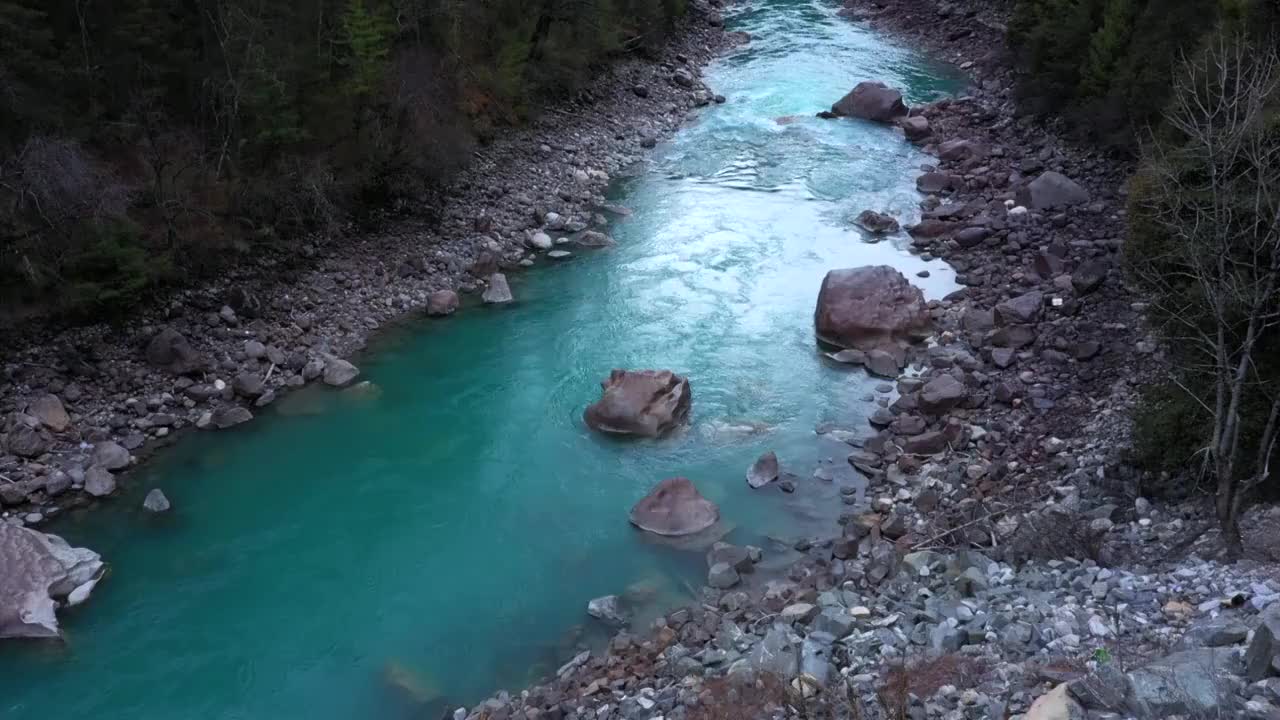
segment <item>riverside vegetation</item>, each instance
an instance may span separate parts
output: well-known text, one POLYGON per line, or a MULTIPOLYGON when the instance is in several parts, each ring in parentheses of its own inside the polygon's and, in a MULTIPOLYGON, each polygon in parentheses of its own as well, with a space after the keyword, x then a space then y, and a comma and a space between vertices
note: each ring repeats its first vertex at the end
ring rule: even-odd
POLYGON ((621 54, 653 52, 684 11, 684 0, 502 0, 480 3, 451 0, 315 0, 299 3, 228 0, 129 0, 111 3, 4 0, 0 8, 0 325, 36 314, 96 319, 119 314, 162 289, 191 283, 266 253, 298 255, 307 241, 335 230, 347 221, 405 202, 428 214, 439 203, 438 191, 499 128, 523 124, 547 102, 577 93, 600 65, 621 54))

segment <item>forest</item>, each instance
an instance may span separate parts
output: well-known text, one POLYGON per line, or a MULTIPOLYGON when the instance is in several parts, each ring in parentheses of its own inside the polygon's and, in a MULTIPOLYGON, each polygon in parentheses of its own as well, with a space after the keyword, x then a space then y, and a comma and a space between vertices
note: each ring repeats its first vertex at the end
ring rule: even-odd
POLYGON ((203 277, 263 249, 288 250, 301 236, 325 232, 351 217, 405 198, 429 207, 433 194, 468 159, 471 149, 502 127, 525 123, 544 103, 576 92, 594 68, 616 54, 655 47, 683 11, 683 0, 222 0, 0 0, 0 308, 0 323, 31 315, 76 319, 111 318, 158 289, 203 277))
POLYGON ((1017 0, 1009 38, 1023 69, 1020 95, 1031 112, 1059 115, 1082 140, 1135 159, 1135 171, 1128 184, 1128 234, 1123 251, 1127 278, 1149 301, 1148 320, 1165 342, 1160 370, 1149 378, 1135 416, 1133 461, 1173 481, 1156 490, 1189 493, 1213 487, 1217 515, 1229 544, 1239 547, 1239 515, 1251 500, 1280 494, 1273 469, 1280 456, 1280 53, 1280 4, 1272 0, 1017 0))
POLYGON ((1280 14, 1280 4, 1274 0, 1016 0, 1009 26, 1009 42, 1018 57, 1022 71, 1020 93, 1024 105, 1033 112, 1060 114, 1091 141, 1115 151, 1133 153, 1143 136, 1161 124, 1161 114, 1169 100, 1173 75, 1179 61, 1202 50, 1206 38, 1219 30, 1244 32, 1259 46, 1275 42, 1273 32, 1280 14))

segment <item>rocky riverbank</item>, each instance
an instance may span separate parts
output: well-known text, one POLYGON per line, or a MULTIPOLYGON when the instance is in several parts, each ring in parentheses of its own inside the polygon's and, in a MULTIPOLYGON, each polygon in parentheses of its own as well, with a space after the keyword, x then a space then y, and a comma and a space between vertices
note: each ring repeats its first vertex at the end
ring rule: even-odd
MULTIPOLYGON (((392 322, 421 315, 444 317, 462 306, 519 302, 506 277, 507 272, 613 244, 602 230, 612 216, 627 210, 608 205, 603 194, 611 178, 626 172, 700 107, 722 101, 699 81, 700 68, 721 49, 745 38, 724 31, 717 0, 691 3, 685 24, 657 57, 628 56, 612 65, 572 101, 550 106, 532 126, 505 134, 478 152, 452 188, 438 223, 401 219, 379 234, 320 239, 304 248, 304 257, 265 256, 229 274, 221 283, 180 292, 158 307, 145 308, 122 323, 60 330, 30 325, 9 333, 0 378, 0 522, 10 529, 38 525, 71 509, 108 501, 129 483, 127 472, 160 445, 188 429, 219 431, 239 426, 290 391, 314 382, 358 392, 377 390, 359 382, 359 368, 351 362, 373 334, 392 322)), ((65 547, 58 537, 16 532, 0 549, 0 634, 23 625, 47 634, 55 627, 49 595, 68 605, 82 601, 92 586, 47 575, 44 547, 65 547)), ((142 506, 153 513, 168 510, 169 500, 153 489, 142 506)))
MULTIPOLYGON (((869 437, 862 428, 819 428, 854 445, 848 461, 869 479, 868 506, 853 506, 830 536, 797 543, 804 556, 784 579, 769 581, 761 593, 741 590, 734 558, 750 558, 755 549, 718 546, 708 554, 708 579, 699 605, 670 613, 650 627, 618 634, 604 653, 581 652, 547 683, 513 696, 502 693, 454 718, 965 718, 1280 717, 1280 572, 1275 564, 1219 564, 1187 549, 1215 554, 1196 507, 1158 507, 1136 493, 1141 483, 1123 459, 1136 388, 1159 367, 1159 344, 1143 329, 1143 303, 1125 285, 1119 256, 1126 218, 1124 164, 1063 142, 1039 120, 1018 113, 998 5, 964 6, 915 0, 888 6, 851 6, 846 16, 912 37, 973 74, 976 84, 961 97, 900 113, 878 88, 840 102, 826 116, 854 115, 891 124, 937 159, 920 174, 923 220, 907 230, 914 251, 948 260, 965 289, 928 306, 936 342, 897 358, 892 351, 847 349, 831 357, 897 381, 877 401, 869 437)), ((872 233, 894 232, 897 223, 868 207, 872 233)), ((1254 520, 1265 525, 1275 511, 1259 509, 1254 520)))
POLYGON ((10 336, 0 378, 0 448, 0 511, 10 520, 33 525, 73 507, 116 493, 116 473, 126 471, 152 448, 188 428, 221 430, 240 425, 288 391, 315 381, 342 388, 358 383, 359 369, 349 361, 381 327, 404 317, 453 314, 460 297, 497 304, 511 299, 506 272, 612 244, 598 229, 623 209, 610 206, 602 195, 610 180, 643 160, 648 149, 678 128, 695 109, 720 100, 698 80, 700 68, 723 47, 744 39, 724 31, 720 13, 712 4, 692 3, 686 25, 658 57, 621 59, 573 101, 551 107, 529 128, 508 133, 480 150, 454 186, 436 226, 409 220, 373 236, 355 234, 306 247, 307 259, 268 257, 227 276, 221 284, 180 292, 164 306, 142 311, 119 326, 100 325, 54 332, 42 327, 26 327, 10 336))

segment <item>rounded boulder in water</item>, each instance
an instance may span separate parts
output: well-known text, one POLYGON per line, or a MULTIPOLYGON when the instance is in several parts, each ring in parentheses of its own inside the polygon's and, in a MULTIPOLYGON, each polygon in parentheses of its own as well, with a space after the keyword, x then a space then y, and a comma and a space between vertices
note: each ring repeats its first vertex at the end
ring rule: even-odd
POLYGON ((668 370, 649 370, 631 371, 616 369, 601 384, 603 391, 601 399, 584 410, 584 420, 588 426, 598 431, 611 434, 659 437, 687 420, 691 404, 690 386, 687 379, 668 370))
POLYGON ((630 513, 630 522, 643 530, 665 536, 679 536, 695 534, 711 527, 719 520, 720 513, 717 506, 705 498, 687 478, 677 477, 664 480, 634 506, 630 513))

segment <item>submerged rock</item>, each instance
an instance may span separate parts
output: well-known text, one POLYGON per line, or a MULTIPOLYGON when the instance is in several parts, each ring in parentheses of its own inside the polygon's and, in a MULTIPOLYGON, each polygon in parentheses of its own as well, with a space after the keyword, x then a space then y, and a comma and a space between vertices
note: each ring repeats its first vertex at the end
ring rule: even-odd
POLYGON ((351 363, 347 361, 332 355, 324 355, 323 383, 335 387, 343 387, 352 382, 360 373, 359 369, 351 363))
POLYGON ((855 117, 885 123, 889 123, 908 114, 908 110, 899 91, 890 88, 881 82, 865 81, 860 83, 852 90, 832 106, 832 112, 841 116, 855 117))
POLYGON ((737 570, 732 566, 725 562, 719 562, 712 565, 708 572, 708 585, 713 588, 720 589, 726 589, 732 587, 740 582, 740 576, 737 570))
POLYGON ((505 275, 501 273, 492 273, 488 279, 488 286, 482 294, 482 299, 485 304, 503 304, 511 302, 514 299, 505 275))
POLYGON ((162 490, 157 488, 151 490, 144 499, 143 506, 145 510, 154 513, 162 513, 167 511, 171 508, 171 504, 162 490))
POLYGON ((55 600, 66 599, 69 604, 77 604, 86 599, 100 578, 104 566, 98 554, 83 548, 73 548, 60 537, 43 533, 6 522, 0 522, 0 638, 50 638, 60 636, 55 613, 55 600))
POLYGON ((866 350, 895 346, 921 339, 930 333, 931 320, 921 291, 915 287, 897 270, 888 266, 866 266, 857 268, 832 270, 824 278, 818 297, 814 321, 818 340, 833 346, 866 350))
POLYGON ((613 246, 617 242, 610 236, 600 231, 589 230, 582 233, 576 240, 576 244, 582 247, 593 248, 600 248, 613 246))
POLYGON ((602 382, 603 393, 600 400, 586 408, 583 418, 588 426, 604 433, 658 437, 686 421, 691 405, 689 380, 668 370, 651 370, 631 371, 614 369, 607 380, 602 382))
POLYGON ((395 691, 407 700, 418 705, 427 705, 440 699, 442 693, 438 686, 426 676, 411 669, 399 661, 389 660, 384 669, 384 679, 388 687, 395 691))
POLYGON ((617 595, 608 595, 590 600, 587 606, 587 611, 590 616, 609 624, 617 626, 625 626, 627 622, 625 617, 620 608, 620 602, 617 595))
POLYGON ((779 476, 780 471, 778 459, 774 452, 770 451, 759 457, 748 470, 746 475, 746 479, 749 486, 755 489, 760 488, 776 480, 779 476))
POLYGON ((701 495, 692 482, 685 478, 678 477, 664 480, 634 506, 630 513, 630 522, 643 530, 665 536, 679 536, 695 534, 713 526, 719 520, 719 508, 701 495))

